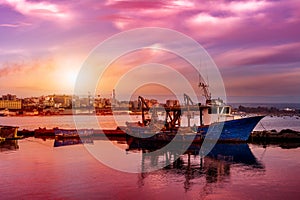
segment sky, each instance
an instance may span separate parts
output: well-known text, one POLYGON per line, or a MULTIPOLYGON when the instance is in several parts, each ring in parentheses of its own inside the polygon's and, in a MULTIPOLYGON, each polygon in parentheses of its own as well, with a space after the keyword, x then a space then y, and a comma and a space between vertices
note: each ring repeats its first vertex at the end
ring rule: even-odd
MULTIPOLYGON (((225 0, 215 1, 172 0, 166 1, 105 0, 101 1, 94 0, 76 1, 58 0, 54 1, 18 0, 0 0, 0 94, 12 93, 20 97, 36 96, 50 94, 72 94, 77 76, 84 62, 95 47, 112 36, 135 28, 152 27, 168 28, 184 34, 192 38, 204 47, 216 64, 222 76, 228 100, 232 102, 277 102, 300 103, 300 4, 299 0, 256 0, 234 1, 225 0)), ((111 80, 117 81, 120 76, 116 77, 117 72, 124 71, 123 62, 130 63, 132 58, 146 58, 141 62, 132 61, 132 66, 142 63, 147 63, 148 55, 154 56, 153 51, 134 52, 132 57, 114 63, 111 71, 116 73, 107 73, 105 84, 109 85, 111 80)), ((167 56, 170 63, 179 63, 178 59, 171 59, 167 56)), ((107 87, 107 91, 102 92, 105 97, 112 88, 107 87)))

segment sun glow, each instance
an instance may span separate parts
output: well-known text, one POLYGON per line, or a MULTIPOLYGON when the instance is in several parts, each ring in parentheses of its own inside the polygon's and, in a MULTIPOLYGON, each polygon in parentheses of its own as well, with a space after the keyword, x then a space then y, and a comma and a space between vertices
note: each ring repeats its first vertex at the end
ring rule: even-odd
POLYGON ((80 64, 81 62, 77 59, 72 59, 68 58, 70 59, 61 59, 59 62, 59 63, 56 68, 54 76, 56 77, 55 84, 56 85, 58 84, 60 87, 60 89, 71 91, 73 91, 77 78, 78 73, 80 68, 80 64))
POLYGON ((67 85, 74 86, 75 83, 77 78, 77 71, 73 70, 67 70, 66 75, 66 80, 65 80, 67 85))

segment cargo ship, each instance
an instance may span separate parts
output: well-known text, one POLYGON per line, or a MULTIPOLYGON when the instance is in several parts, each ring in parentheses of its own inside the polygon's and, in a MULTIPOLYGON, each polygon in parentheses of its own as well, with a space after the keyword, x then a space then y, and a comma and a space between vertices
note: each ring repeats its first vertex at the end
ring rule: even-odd
POLYGON ((195 104, 187 94, 184 94, 184 105, 180 105, 178 100, 168 101, 162 106, 150 108, 143 97, 139 96, 138 100, 142 111, 142 122, 126 122, 127 127, 126 132, 129 137, 134 137, 150 141, 160 141, 167 142, 172 140, 185 141, 200 142, 205 139, 232 142, 236 142, 247 141, 251 133, 255 127, 264 116, 241 117, 233 115, 231 107, 225 104, 222 99, 212 99, 208 89, 208 85, 200 82, 199 85, 203 90, 206 101, 205 105, 200 103, 195 104), (199 124, 191 126, 190 119, 191 121, 191 112, 199 112, 199 124), (187 116, 187 126, 182 126, 181 121, 182 116, 187 116), (165 113, 164 120, 159 120, 157 112, 165 113), (152 112, 150 118, 149 115, 150 111, 152 112))

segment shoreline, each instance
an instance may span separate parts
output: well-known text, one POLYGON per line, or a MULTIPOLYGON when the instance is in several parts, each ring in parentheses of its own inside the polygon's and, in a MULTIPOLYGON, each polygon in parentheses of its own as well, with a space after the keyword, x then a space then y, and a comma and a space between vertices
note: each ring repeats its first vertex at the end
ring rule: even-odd
MULTIPOLYGON (((51 128, 53 129, 40 128, 33 130, 28 130, 24 129, 18 131, 17 135, 24 138, 31 137, 40 138, 49 137, 63 139, 70 139, 75 138, 79 139, 81 138, 78 133, 80 131, 88 131, 93 133, 85 137, 91 138, 96 137, 102 137, 106 136, 108 137, 112 136, 117 138, 121 138, 126 137, 127 133, 123 131, 119 126, 115 129, 67 129, 51 128), (67 135, 56 135, 55 132, 56 130, 71 131, 75 133, 71 136, 67 135)), ((291 129, 283 129, 280 131, 272 130, 256 131, 252 131, 247 141, 248 142, 300 142, 300 131, 296 131, 291 129)))
MULTIPOLYGON (((130 113, 120 112, 116 112, 114 113, 104 113, 98 114, 92 113, 79 113, 75 114, 71 113, 53 114, 37 114, 33 115, 29 114, 20 114, 4 115, 0 115, 0 119, 2 117, 35 117, 39 116, 42 117, 61 116, 104 116, 124 115, 141 115, 141 112, 134 112, 130 113)), ((259 115, 263 115, 273 117, 300 117, 300 113, 285 113, 287 112, 279 113, 259 113, 254 112, 256 113, 235 113, 232 115, 237 116, 244 116, 259 115)), ((195 116, 199 116, 199 114, 195 112, 195 116)))

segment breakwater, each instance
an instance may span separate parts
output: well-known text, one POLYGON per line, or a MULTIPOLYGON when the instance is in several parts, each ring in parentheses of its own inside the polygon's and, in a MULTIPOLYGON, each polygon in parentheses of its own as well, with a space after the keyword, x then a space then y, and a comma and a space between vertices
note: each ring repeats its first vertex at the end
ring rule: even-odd
MULTIPOLYGON (((105 137, 103 136, 112 137, 110 136, 117 137, 126 137, 126 133, 123 128, 119 127, 115 129, 80 129, 82 130, 69 129, 63 131, 71 132, 75 132, 71 134, 55 134, 56 131, 61 129, 54 128, 52 129, 40 128, 33 130, 28 130, 24 129, 18 131, 18 136, 29 137, 43 138, 44 137, 58 137, 62 139, 67 138, 76 138, 76 137, 80 138, 79 133, 85 131, 90 133, 88 137, 105 137)), ((300 132, 294 130, 288 129, 284 129, 280 131, 273 130, 255 131, 254 130, 251 134, 248 140, 250 142, 300 142, 300 132)))

